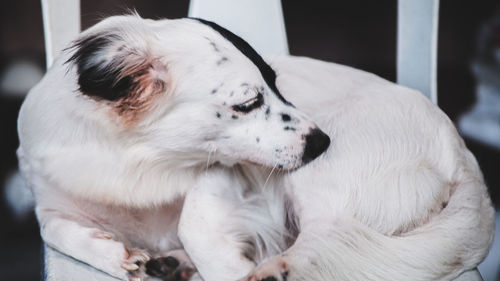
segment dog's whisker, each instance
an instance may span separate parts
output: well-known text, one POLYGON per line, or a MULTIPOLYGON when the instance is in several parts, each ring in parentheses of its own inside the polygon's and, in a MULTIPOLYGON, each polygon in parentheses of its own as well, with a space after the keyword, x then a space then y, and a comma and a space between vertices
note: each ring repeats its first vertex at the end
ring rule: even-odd
POLYGON ((208 154, 206 166, 206 171, 204 172, 208 172, 208 171, 210 164, 210 159, 213 152, 214 154, 216 149, 210 149, 208 154))
POLYGON ((264 182, 263 189, 267 188, 266 187, 268 182, 277 166, 278 166, 278 162, 276 162, 272 169, 271 170, 271 171, 266 179, 265 184, 264 182))

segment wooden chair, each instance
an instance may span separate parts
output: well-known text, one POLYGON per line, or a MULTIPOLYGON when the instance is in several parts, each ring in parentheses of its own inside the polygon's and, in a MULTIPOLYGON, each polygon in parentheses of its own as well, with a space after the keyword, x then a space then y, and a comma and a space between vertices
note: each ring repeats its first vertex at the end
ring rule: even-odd
MULTIPOLYGON (((437 104, 437 39, 439 0, 398 0, 397 62, 397 83, 419 90, 432 101, 437 104)), ((286 33, 282 9, 280 0, 191 0, 189 8, 189 16, 213 20, 244 38, 262 54, 289 54, 286 33), (255 21, 255 15, 259 15, 259 20, 255 21)), ((80 0, 42 0, 47 67, 51 65, 54 58, 80 31, 80 0)), ((82 280, 112 281, 116 279, 45 246, 44 250, 45 269, 44 278, 49 281, 82 280)), ((477 270, 473 270, 464 273, 455 280, 460 281, 482 281, 481 276, 477 270)))

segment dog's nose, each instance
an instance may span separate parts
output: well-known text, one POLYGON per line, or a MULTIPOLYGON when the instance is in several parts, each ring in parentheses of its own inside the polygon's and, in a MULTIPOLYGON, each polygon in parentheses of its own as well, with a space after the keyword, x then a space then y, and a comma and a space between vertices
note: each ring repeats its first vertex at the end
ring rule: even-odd
POLYGON ((330 138, 323 132, 320 129, 316 128, 310 131, 306 138, 306 142, 304 152, 302 159, 303 164, 306 164, 313 160, 323 153, 328 147, 330 143, 330 138))

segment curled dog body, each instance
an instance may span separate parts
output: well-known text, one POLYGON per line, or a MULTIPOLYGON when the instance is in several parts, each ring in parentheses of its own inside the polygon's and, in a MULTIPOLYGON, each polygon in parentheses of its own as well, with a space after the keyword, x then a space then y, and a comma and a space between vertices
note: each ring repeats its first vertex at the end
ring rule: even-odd
POLYGON ((493 211, 477 164, 447 117, 418 93, 363 72, 338 65, 302 58, 284 57, 262 58, 243 40, 217 25, 200 19, 148 20, 132 15, 108 18, 84 32, 56 61, 44 78, 29 94, 22 107, 19 119, 20 167, 33 190, 43 239, 50 246, 121 279, 134 280, 151 276, 167 280, 284 280, 448 280, 479 263, 486 254, 492 239, 493 211))

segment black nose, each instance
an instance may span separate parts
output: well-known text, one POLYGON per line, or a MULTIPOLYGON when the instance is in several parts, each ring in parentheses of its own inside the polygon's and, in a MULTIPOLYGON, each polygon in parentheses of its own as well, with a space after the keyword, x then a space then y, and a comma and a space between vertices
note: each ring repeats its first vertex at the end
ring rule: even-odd
POLYGON ((303 164, 306 164, 313 160, 323 153, 328 147, 330 143, 330 138, 323 132, 320 129, 316 128, 310 131, 306 138, 306 142, 304 152, 302 159, 303 164))

